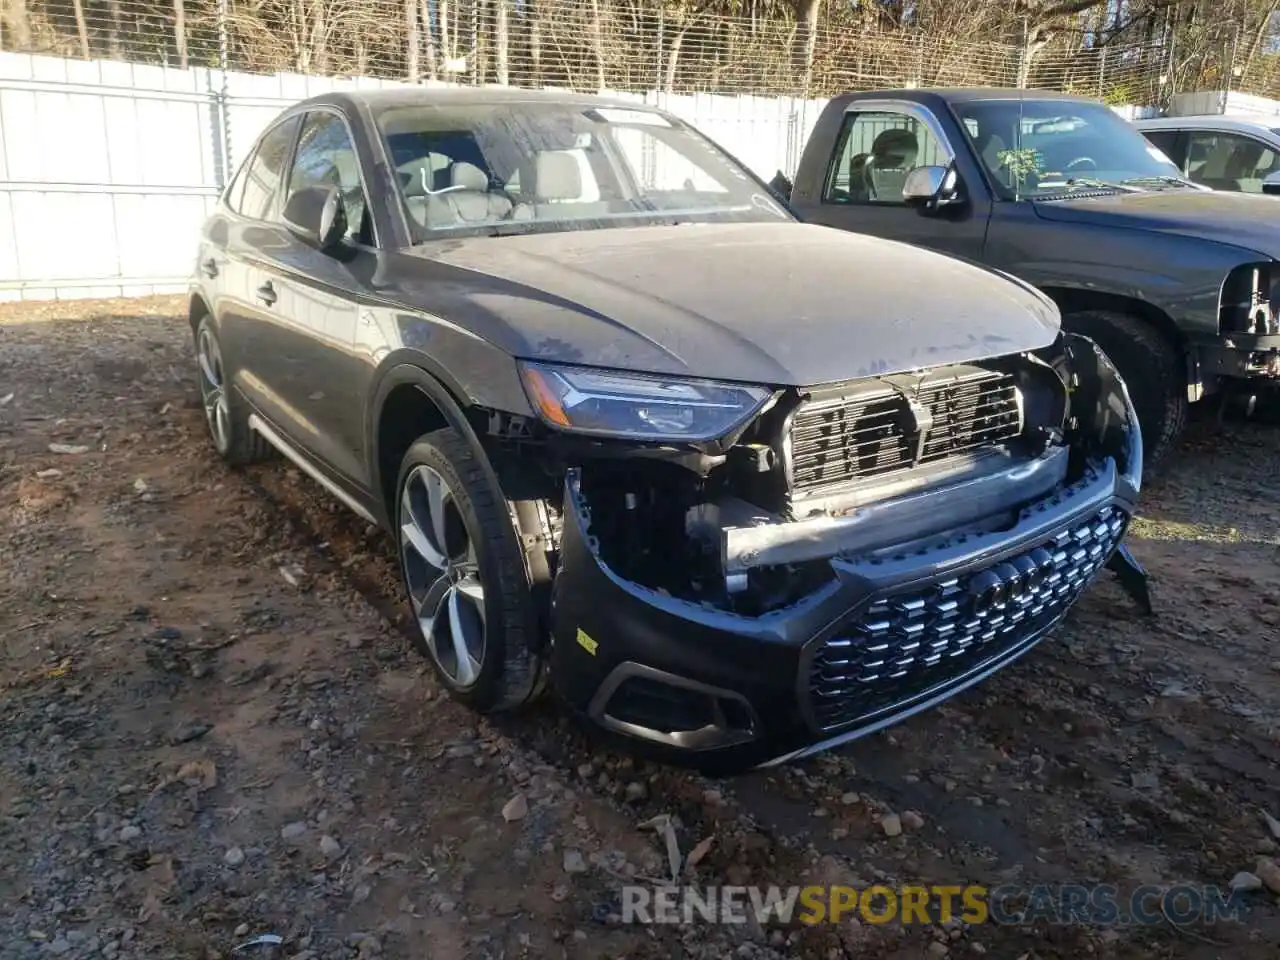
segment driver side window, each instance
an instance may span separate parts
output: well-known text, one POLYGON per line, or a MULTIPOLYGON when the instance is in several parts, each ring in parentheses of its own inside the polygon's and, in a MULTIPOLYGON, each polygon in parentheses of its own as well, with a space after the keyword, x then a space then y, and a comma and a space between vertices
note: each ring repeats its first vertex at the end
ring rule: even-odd
POLYGON ((347 238, 353 242, 373 246, 373 230, 358 159, 345 122, 336 114, 326 111, 308 113, 301 133, 288 183, 288 197, 303 188, 324 185, 335 186, 342 195, 348 223, 347 238))
POLYGON ((903 188, 908 174, 919 166, 944 166, 950 162, 950 152, 928 127, 914 116, 892 111, 851 113, 845 118, 824 192, 823 202, 850 205, 901 205, 903 188))

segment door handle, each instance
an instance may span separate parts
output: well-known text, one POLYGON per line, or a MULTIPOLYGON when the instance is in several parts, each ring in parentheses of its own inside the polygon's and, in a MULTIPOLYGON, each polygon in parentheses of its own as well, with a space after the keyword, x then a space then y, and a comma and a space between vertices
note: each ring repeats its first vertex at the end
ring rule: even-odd
POLYGON ((270 280, 258 287, 256 292, 257 296, 265 305, 270 306, 276 302, 277 298, 277 294, 270 280))
POLYGON ((206 276, 211 279, 217 277, 219 272, 217 262, 214 258, 210 257, 202 262, 201 267, 206 276))

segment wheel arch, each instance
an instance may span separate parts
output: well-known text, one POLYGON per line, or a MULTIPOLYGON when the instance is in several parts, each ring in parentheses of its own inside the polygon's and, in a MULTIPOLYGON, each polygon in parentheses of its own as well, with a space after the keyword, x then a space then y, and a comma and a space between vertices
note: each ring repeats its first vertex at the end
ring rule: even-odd
POLYGON ((1065 327, 1069 313, 1086 311, 1109 311, 1132 315, 1151 325, 1168 341, 1185 354, 1188 346, 1187 337, 1168 313, 1161 308, 1147 301, 1129 295, 1064 286, 1043 286, 1039 288, 1056 303, 1063 316, 1065 327))
POLYGON ((470 445, 496 489, 501 489, 485 449, 466 413, 470 405, 463 387, 442 371, 428 370, 428 358, 389 359, 367 406, 368 468, 382 523, 389 528, 394 522, 395 485, 404 453, 417 438, 436 429, 452 428, 470 445))
POLYGON ((201 320, 212 315, 212 311, 201 293, 192 293, 189 298, 188 311, 188 321, 194 336, 201 320))

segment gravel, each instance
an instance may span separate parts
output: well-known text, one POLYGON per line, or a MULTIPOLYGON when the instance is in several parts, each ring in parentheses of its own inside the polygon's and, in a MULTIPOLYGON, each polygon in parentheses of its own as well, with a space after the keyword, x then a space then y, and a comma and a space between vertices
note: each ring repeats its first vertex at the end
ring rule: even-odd
POLYGON ((1270 424, 1199 419, 1162 476, 1147 485, 1129 543, 1153 574, 1157 617, 1142 618, 1108 576, 1101 577, 1052 639, 959 697, 836 753, 726 782, 630 758, 584 737, 547 705, 517 717, 481 720, 446 697, 410 647, 393 556, 387 542, 282 461, 229 471, 210 454, 180 300, 0 306, 0 367, 13 400, 0 408, 1 635, 0 838, 0 956, 178 960, 222 956, 262 932, 285 941, 270 960, 422 957, 423 942, 442 955, 667 958, 989 956, 1033 958, 1189 956, 1209 938, 1212 955, 1264 960, 1280 940, 1275 830, 1258 811, 1275 810, 1280 720, 1274 639, 1280 629, 1280 507, 1265 478, 1280 475, 1280 431, 1270 424), (703 884, 896 883, 1199 883, 1225 886, 1251 874, 1246 921, 1201 928, 954 927, 861 923, 810 927, 632 926, 614 921, 626 877, 669 878, 671 857, 663 832, 638 826, 664 815, 687 876, 703 884), (85 448, 78 454, 51 453, 50 444, 85 448))

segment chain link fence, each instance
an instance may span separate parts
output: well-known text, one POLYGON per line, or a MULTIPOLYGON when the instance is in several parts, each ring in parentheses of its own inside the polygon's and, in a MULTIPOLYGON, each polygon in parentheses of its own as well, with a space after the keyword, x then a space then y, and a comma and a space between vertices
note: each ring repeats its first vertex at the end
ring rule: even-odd
POLYGON ((0 49, 71 57, 238 70, 537 87, 820 97, 848 90, 910 86, 1021 86, 1074 92, 1114 103, 1164 104, 1175 91, 1239 88, 1262 94, 1280 91, 1280 55, 1242 53, 1241 25, 1226 19, 1191 31, 1151 20, 1144 30, 1111 34, 1083 28, 1056 29, 1047 41, 1001 11, 984 10, 963 37, 955 31, 929 32, 854 19, 853 7, 830 10, 811 27, 789 7, 768 6, 769 0, 749 0, 746 9, 766 12, 751 16, 723 16, 692 0, 0 0, 0 49))

